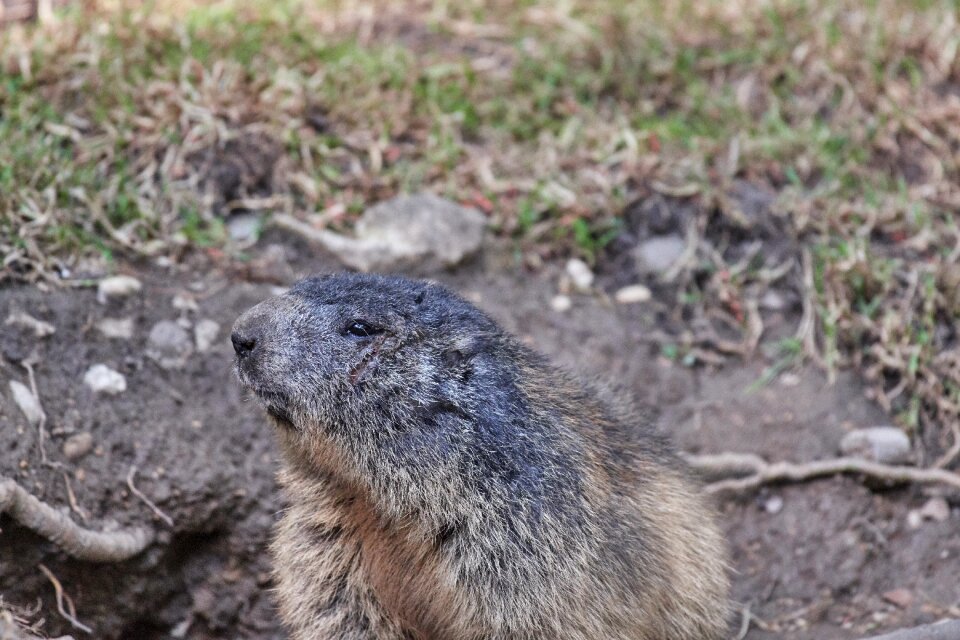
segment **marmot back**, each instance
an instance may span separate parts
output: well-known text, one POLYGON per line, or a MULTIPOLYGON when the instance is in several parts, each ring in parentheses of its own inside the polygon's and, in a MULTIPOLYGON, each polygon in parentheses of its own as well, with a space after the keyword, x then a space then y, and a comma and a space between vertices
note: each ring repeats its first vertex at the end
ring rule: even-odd
POLYGON ((615 406, 502 331, 488 316, 441 286, 394 277, 348 274, 304 279, 284 295, 263 302, 239 318, 232 334, 240 380, 255 392, 276 425, 286 460, 281 479, 291 503, 280 522, 274 546, 280 612, 296 639, 519 640, 542 638, 650 640, 715 640, 726 636, 728 582, 724 546, 711 510, 666 442, 648 425, 615 406))

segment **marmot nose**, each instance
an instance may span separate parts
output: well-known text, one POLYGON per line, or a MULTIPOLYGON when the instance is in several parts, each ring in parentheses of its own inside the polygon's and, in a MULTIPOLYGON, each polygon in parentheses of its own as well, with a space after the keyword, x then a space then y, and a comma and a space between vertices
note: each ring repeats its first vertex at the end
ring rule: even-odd
POLYGON ((243 358, 248 356, 255 350, 257 343, 257 339, 253 336, 242 333, 238 331, 233 331, 231 334, 231 341, 237 356, 243 358))

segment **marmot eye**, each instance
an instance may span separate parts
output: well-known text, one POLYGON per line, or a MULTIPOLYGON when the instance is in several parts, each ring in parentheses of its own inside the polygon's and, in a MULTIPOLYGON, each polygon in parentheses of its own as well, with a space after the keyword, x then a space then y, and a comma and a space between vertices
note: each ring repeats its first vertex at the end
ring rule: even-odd
POLYGON ((383 329, 374 326, 362 321, 356 320, 347 325, 344 331, 346 335, 357 337, 369 337, 383 332, 383 329))

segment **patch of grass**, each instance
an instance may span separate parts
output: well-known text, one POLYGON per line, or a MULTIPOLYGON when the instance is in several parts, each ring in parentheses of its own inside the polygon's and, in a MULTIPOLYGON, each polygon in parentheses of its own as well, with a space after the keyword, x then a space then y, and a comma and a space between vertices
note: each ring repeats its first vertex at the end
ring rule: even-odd
POLYGON ((690 206, 697 251, 672 276, 684 317, 697 326, 709 315, 747 340, 757 299, 784 279, 801 293, 815 320, 801 340, 807 356, 832 367, 850 363, 860 367, 880 402, 918 428, 959 419, 947 389, 960 389, 956 337, 950 327, 960 316, 960 231, 955 218, 960 199, 955 93, 960 81, 951 25, 955 3, 834 0, 771 3, 601 0, 499 2, 484 0, 430 5, 281 2, 126 5, 119 10, 70 11, 54 26, 8 29, 0 37, 0 250, 9 257, 3 277, 41 277, 88 255, 157 254, 188 244, 225 246, 229 241, 221 220, 234 201, 259 201, 267 190, 272 205, 343 229, 366 205, 398 192, 429 188, 465 202, 481 194, 495 204, 491 223, 523 253, 599 259, 621 228, 624 209, 657 193, 690 206), (218 194, 214 174, 227 143, 263 135, 277 142, 282 168, 268 186, 218 194), (776 193, 773 204, 751 215, 735 191, 740 182, 776 193), (780 270, 801 257, 780 247, 785 239, 810 251, 813 286, 803 285, 802 269, 780 270))

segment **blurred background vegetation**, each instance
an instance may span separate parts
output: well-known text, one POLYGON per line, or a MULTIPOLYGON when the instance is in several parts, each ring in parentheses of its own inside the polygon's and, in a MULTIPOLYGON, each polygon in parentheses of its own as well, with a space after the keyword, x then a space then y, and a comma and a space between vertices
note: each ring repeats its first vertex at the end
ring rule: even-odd
POLYGON ((579 255, 601 271, 615 271, 622 238, 653 199, 682 214, 670 222, 686 243, 683 266, 660 283, 674 300, 682 327, 663 352, 693 365, 712 354, 745 353, 756 346, 760 303, 771 290, 794 293, 800 328, 777 345, 776 368, 812 359, 829 373, 842 365, 859 368, 874 398, 933 451, 946 449, 956 436, 960 403, 960 355, 956 327, 960 305, 960 247, 958 165, 960 146, 960 39, 956 2, 881 0, 662 1, 622 0, 402 2, 129 2, 124 0, 32 5, 6 0, 0 53, 0 280, 60 283, 82 278, 86 264, 127 259, 175 260, 191 248, 243 256, 231 241, 228 222, 235 212, 257 213, 260 226, 280 211, 320 228, 347 229, 367 205, 398 193, 427 189, 481 209, 525 268, 537 269, 550 259, 579 255))

